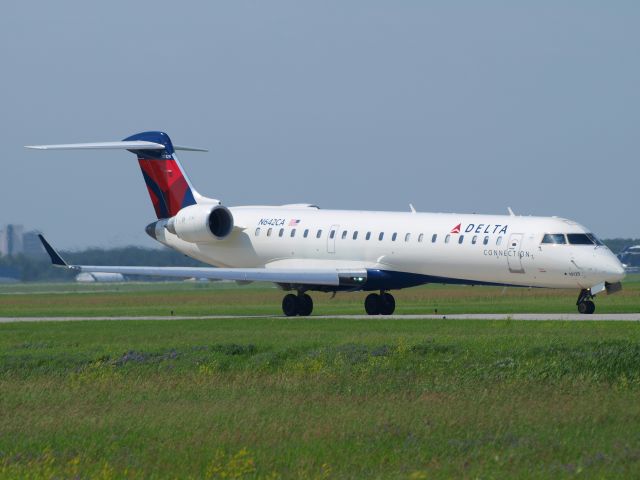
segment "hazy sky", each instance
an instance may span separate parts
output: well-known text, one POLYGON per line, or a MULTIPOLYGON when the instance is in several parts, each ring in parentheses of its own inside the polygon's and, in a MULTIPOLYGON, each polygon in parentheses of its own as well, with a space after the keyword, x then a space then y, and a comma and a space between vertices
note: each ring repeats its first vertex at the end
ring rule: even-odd
POLYGON ((180 158, 196 188, 203 194, 222 199, 225 205, 315 203, 325 208, 408 210, 409 201, 420 211, 504 213, 509 205, 519 214, 566 216, 585 224, 602 237, 640 236, 638 209, 640 169, 640 2, 505 2, 352 1, 292 2, 240 1, 42 1, 4 0, 0 7, 0 131, 4 150, 0 191, 0 224, 13 222, 44 231, 54 245, 64 248, 134 244, 153 246, 143 227, 155 218, 135 157, 127 152, 41 152, 22 149, 27 144, 118 140, 143 130, 166 130, 176 143, 210 148, 209 154, 183 153, 180 158))

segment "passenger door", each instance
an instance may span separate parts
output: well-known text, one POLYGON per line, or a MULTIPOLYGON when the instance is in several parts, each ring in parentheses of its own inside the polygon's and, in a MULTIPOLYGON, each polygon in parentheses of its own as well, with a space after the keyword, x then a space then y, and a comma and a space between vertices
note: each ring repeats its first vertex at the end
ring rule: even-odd
POLYGON ((327 252, 333 254, 335 253, 335 248, 336 238, 338 234, 339 226, 340 225, 332 225, 329 230, 327 240, 327 252))
POLYGON ((521 274, 526 273, 522 264, 522 258, 520 254, 523 234, 519 233, 514 233, 509 237, 508 248, 508 258, 507 256, 509 271, 512 273, 516 273, 521 274))

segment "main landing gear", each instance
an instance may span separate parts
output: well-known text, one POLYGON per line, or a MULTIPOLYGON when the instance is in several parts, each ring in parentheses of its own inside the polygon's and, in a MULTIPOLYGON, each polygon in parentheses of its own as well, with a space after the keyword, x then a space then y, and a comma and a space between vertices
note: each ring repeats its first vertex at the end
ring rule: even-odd
POLYGON ((365 310, 368 315, 392 315, 395 309, 395 299, 390 293, 382 292, 379 294, 373 293, 368 295, 365 300, 365 310))
POLYGON ((576 303, 579 313, 584 314, 593 314, 595 310, 595 305, 592 300, 594 297, 588 289, 583 289, 580 293, 578 299, 576 303))
POLYGON ((298 295, 288 294, 283 298, 282 305, 283 313, 287 316, 309 316, 313 310, 313 303, 312 299, 308 294, 300 292, 298 295))
MULTIPOLYGON (((288 294, 283 298, 282 305, 282 309, 284 314, 289 317, 296 316, 309 316, 313 310, 313 302, 311 297, 307 293, 299 292, 297 295, 293 294, 288 294)), ((395 299, 390 293, 381 291, 380 294, 374 293, 370 294, 366 297, 364 306, 368 315, 390 315, 394 313, 395 309, 395 299)))

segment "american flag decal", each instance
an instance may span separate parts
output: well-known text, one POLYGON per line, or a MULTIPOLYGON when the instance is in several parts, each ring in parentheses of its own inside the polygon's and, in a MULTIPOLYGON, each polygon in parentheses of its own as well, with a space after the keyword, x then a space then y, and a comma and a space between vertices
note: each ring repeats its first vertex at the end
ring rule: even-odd
POLYGON ((293 219, 289 222, 288 226, 296 226, 300 223, 300 219, 293 219))

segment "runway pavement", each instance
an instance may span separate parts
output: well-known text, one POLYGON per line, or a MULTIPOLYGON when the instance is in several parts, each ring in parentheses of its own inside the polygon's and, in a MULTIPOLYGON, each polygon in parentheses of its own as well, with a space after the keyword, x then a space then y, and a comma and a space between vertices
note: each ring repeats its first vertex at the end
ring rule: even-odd
MULTIPOLYGON (((384 320, 420 319, 427 320, 441 319, 458 320, 503 320, 528 321, 640 321, 640 313, 612 314, 596 314, 588 315, 559 313, 557 314, 469 314, 447 315, 402 315, 380 316, 356 315, 331 315, 311 316, 310 319, 322 319, 335 318, 349 320, 375 319, 384 320)), ((0 323, 39 322, 91 321, 122 321, 145 320, 210 320, 244 318, 287 318, 280 315, 267 316, 263 315, 257 316, 227 315, 212 315, 210 316, 165 316, 89 317, 85 316, 77 317, 0 317, 0 323)))

